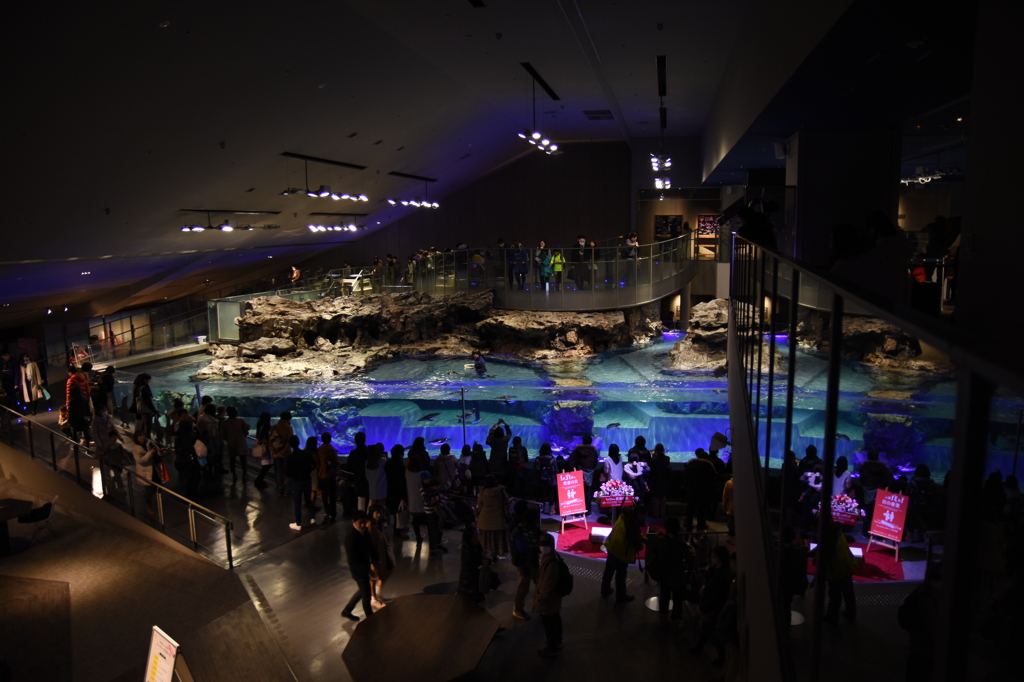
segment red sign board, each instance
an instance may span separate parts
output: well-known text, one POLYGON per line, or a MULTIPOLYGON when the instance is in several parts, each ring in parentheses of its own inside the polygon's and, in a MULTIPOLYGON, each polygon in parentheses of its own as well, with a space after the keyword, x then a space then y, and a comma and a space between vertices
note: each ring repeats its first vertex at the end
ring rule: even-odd
POLYGON ((897 542, 902 541, 908 504, 908 497, 896 493, 879 490, 876 498, 870 534, 897 542))
POLYGON ((585 499, 585 489, 582 471, 558 473, 557 480, 559 507, 560 515, 565 516, 576 514, 588 513, 588 506, 585 499))

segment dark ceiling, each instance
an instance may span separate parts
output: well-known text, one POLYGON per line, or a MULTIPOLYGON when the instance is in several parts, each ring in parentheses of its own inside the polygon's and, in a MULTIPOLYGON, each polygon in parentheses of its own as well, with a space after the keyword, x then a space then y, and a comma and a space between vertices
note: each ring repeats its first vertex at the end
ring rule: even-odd
POLYGON ((525 152, 515 133, 532 124, 532 79, 520 64, 529 62, 560 98, 557 102, 537 88, 537 127, 559 143, 657 136, 658 110, 655 55, 667 55, 668 125, 673 136, 701 133, 747 0, 711 3, 509 0, 417 2, 384 0, 351 0, 297 5, 199 2, 52 6, 26 2, 13 10, 8 48, 8 180, 3 185, 11 234, 0 257, 0 327, 23 321, 46 306, 76 303, 102 287, 123 287, 150 273, 194 272, 196 282, 252 278, 274 268, 267 254, 287 258, 366 233, 310 233, 305 225, 331 221, 312 212, 364 213, 354 221, 375 229, 403 216, 385 198, 423 196, 425 184, 390 172, 435 178, 428 191, 434 200, 525 152), (279 195, 286 187, 305 187, 304 162, 281 156, 282 151, 310 155, 366 168, 309 163, 309 185, 368 195, 368 203, 279 195), (205 214, 183 213, 181 209, 262 210, 278 215, 211 214, 212 224, 279 225, 275 230, 181 233, 182 225, 207 222, 205 214), (88 267, 27 264, 68 258, 93 259, 88 267), (245 249, 210 260, 192 250, 245 249), (584 111, 612 111, 611 118, 591 120, 584 111))
MULTIPOLYGON (((347 0, 290 5, 229 2, 119 3, 117 7, 23 3, 9 11, 7 117, 7 175, 3 190, 9 213, 0 264, 0 328, 39 318, 47 306, 72 306, 71 320, 255 279, 333 244, 359 238, 368 232, 310 233, 308 223, 356 222, 376 230, 406 215, 385 199, 424 195, 437 200, 526 152, 516 133, 532 125, 532 79, 521 64, 530 63, 558 97, 536 88, 536 126, 560 144, 598 140, 639 140, 658 136, 657 55, 667 55, 668 134, 679 137, 703 133, 749 0, 708 2, 552 0, 347 0), (287 187, 306 187, 304 163, 285 152, 343 163, 308 163, 308 185, 368 196, 366 203, 279 194, 287 187), (182 233, 183 224, 207 224, 207 215, 182 209, 213 210, 208 222, 256 226, 252 231, 182 233), (437 179, 428 187, 408 175, 437 179)), ((845 87, 819 88, 820 70, 884 4, 859 1, 787 85, 709 182, 733 182, 741 166, 776 164, 766 140, 800 127, 794 112, 825 111, 850 95, 845 87), (808 91, 824 94, 820 106, 807 102, 808 91)), ((871 50, 887 54, 910 34, 883 30, 885 46, 865 46, 836 67, 843 82, 872 79, 871 50)), ((944 33, 933 40, 944 55, 950 37, 944 33)))

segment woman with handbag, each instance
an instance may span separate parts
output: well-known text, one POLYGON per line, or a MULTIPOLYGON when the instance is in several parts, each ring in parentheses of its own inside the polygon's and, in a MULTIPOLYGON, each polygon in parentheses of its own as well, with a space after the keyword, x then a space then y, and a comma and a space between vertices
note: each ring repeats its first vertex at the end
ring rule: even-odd
POLYGON ((273 463, 269 448, 269 443, 271 428, 271 416, 269 412, 263 412, 259 418, 256 427, 256 443, 253 448, 252 452, 252 456, 260 460, 261 468, 259 473, 254 481, 254 487, 261 490, 267 487, 265 480, 266 476, 271 468, 273 463))

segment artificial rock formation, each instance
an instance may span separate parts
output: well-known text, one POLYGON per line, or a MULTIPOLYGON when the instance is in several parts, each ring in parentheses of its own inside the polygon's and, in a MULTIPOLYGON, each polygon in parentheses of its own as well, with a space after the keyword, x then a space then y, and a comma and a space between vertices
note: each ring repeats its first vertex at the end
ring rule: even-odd
MULTIPOLYGON (((952 369, 946 360, 920 358, 923 349, 918 341, 898 327, 881 319, 867 316, 845 315, 843 319, 842 356, 861 363, 886 369, 913 372, 943 372, 952 369)), ((801 308, 798 314, 797 339, 801 346, 818 350, 828 344, 830 314, 826 312, 801 308)))
POLYGON ((344 297, 298 302, 276 297, 262 297, 246 302, 243 316, 237 319, 241 343, 237 346, 218 346, 210 349, 215 359, 195 376, 200 379, 219 378, 266 381, 335 381, 349 378, 353 373, 402 355, 470 355, 474 349, 534 361, 557 363, 578 361, 609 349, 626 347, 660 334, 659 306, 650 305, 625 311, 590 313, 493 310, 491 291, 434 296, 417 292, 344 297))
MULTIPOLYGON (((672 373, 717 370, 725 367, 727 359, 729 303, 726 299, 716 299, 711 301, 693 306, 687 335, 675 344, 669 355, 669 365, 666 371, 672 373)), ((786 366, 783 356, 777 347, 776 352, 775 369, 776 373, 784 373, 786 366)), ((762 357, 762 371, 767 372, 769 368, 769 344, 765 342, 762 357)))

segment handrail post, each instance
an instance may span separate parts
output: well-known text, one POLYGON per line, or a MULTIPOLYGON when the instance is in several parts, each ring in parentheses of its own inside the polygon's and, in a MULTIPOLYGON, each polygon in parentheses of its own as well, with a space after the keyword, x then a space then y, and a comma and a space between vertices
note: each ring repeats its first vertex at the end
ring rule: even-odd
POLYGON ((56 451, 54 434, 51 430, 49 433, 49 437, 51 453, 52 468, 56 472, 58 468, 56 457, 56 451))
POLYGON ((76 441, 73 445, 72 449, 75 465, 76 477, 76 481, 80 484, 82 484, 81 473, 80 468, 79 449, 79 445, 76 441))
POLYGON ((133 478, 136 474, 134 472, 124 467, 124 471, 126 474, 126 482, 128 494, 128 501, 133 517, 136 514, 134 492, 133 478))
POLYGON ((28 420, 27 423, 28 441, 30 458, 34 459, 34 439, 32 427, 34 423, 30 420, 28 420))
POLYGON ((826 581, 824 577, 828 575, 834 548, 826 546, 826 542, 835 537, 832 532, 831 500, 833 491, 836 444, 836 432, 838 421, 838 400, 840 376, 844 299, 837 293, 833 293, 830 322, 830 343, 827 374, 824 436, 824 455, 821 490, 821 506, 818 516, 818 548, 815 591, 814 596, 814 618, 811 666, 811 680, 820 679, 822 660, 823 636, 825 609, 826 581))
POLYGON ((156 492, 157 508, 158 522, 162 530, 166 530, 165 516, 164 514, 163 501, 160 487, 157 487, 156 492))
POLYGON ((197 533, 195 520, 194 509, 191 504, 187 506, 188 514, 190 537, 194 550, 198 550, 197 533))
POLYGON ((233 557, 232 548, 231 531, 233 527, 233 523, 228 519, 223 525, 224 529, 226 547, 228 563, 230 569, 233 569, 233 557))
POLYGON ((98 457, 99 463, 101 483, 101 490, 103 494, 103 499, 107 498, 108 494, 107 485, 108 475, 105 466, 104 458, 102 456, 98 457))

